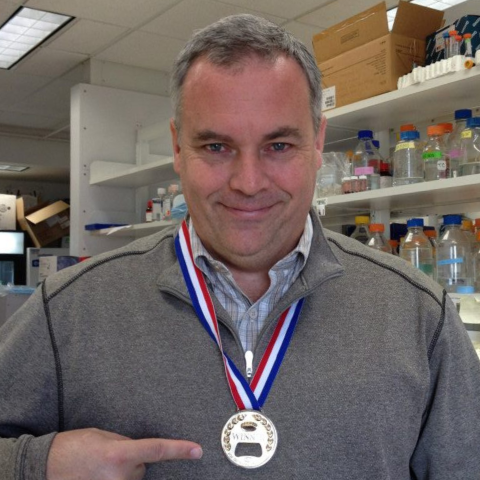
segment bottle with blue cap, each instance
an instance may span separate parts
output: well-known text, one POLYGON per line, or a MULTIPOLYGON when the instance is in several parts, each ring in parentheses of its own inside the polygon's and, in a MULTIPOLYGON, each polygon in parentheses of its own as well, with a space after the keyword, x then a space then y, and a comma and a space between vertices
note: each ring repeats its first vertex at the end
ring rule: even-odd
POLYGON ((393 186, 405 185, 424 182, 424 164, 422 156, 422 147, 419 140, 420 136, 419 132, 415 130, 409 130, 400 132, 400 139, 395 148, 393 159, 393 186))
POLYGON ((449 157, 450 164, 449 165, 448 178, 454 178, 460 175, 459 166, 462 155, 461 148, 461 135, 466 126, 467 120, 472 117, 472 109, 459 109, 454 112, 454 117, 455 119, 452 133, 449 135, 447 143, 447 150, 449 157))
POLYGON ((461 151, 460 166, 459 167, 461 176, 480 173, 480 117, 474 117, 467 119, 466 127, 461 134, 461 145, 460 149, 461 151))
POLYGON ((353 174, 357 176, 363 175, 367 175, 367 190, 380 189, 380 155, 377 149, 373 144, 373 132, 370 130, 360 130, 358 133, 358 139, 359 141, 353 155, 352 162, 353 170, 353 174))
POLYGON ((412 218, 407 221, 407 225, 408 231, 403 242, 400 247, 400 257, 409 262, 424 273, 431 278, 433 278, 434 272, 433 266, 434 264, 433 251, 431 243, 423 231, 424 223, 423 219, 419 218, 412 218))
POLYGON ((461 229, 462 219, 461 215, 446 215, 443 220, 444 226, 444 232, 439 241, 436 249, 437 277, 437 281, 445 288, 448 293, 458 293, 459 287, 470 287, 474 285, 474 278, 472 252, 469 240, 465 234, 461 229))

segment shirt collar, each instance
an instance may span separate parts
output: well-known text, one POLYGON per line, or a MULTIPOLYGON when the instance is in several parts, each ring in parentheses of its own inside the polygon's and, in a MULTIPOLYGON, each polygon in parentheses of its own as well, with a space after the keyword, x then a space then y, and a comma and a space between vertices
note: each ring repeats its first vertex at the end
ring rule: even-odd
MULTIPOLYGON (((271 271, 287 268, 299 261, 301 262, 300 272, 306 264, 312 243, 313 233, 313 225, 310 215, 306 216, 305 227, 297 245, 291 252, 281 259, 272 267, 271 271)), ((210 277, 210 269, 226 274, 229 273, 228 268, 220 261, 214 259, 205 247, 196 233, 191 218, 187 218, 188 223, 194 261, 198 268, 208 277, 210 277)))

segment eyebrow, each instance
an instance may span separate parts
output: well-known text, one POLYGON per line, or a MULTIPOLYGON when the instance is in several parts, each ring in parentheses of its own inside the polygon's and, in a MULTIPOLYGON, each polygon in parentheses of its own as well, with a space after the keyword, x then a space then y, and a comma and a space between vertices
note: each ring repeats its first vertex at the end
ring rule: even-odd
MULTIPOLYGON (((198 131, 194 137, 195 140, 201 142, 211 141, 215 141, 221 143, 229 143, 233 142, 233 138, 229 135, 221 134, 212 130, 207 130, 198 131)), ((299 129, 294 127, 284 126, 277 129, 269 133, 264 136, 264 141, 271 141, 275 140, 279 138, 290 137, 301 139, 302 135, 299 129)))

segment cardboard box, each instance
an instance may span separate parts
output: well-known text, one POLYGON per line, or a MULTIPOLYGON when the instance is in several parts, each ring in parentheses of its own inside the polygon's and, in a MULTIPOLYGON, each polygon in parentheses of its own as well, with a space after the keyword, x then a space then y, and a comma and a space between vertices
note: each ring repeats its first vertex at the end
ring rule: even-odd
POLYGON ((313 37, 313 46, 318 65, 322 73, 323 101, 324 110, 339 107, 397 89, 397 79, 410 72, 414 65, 425 65, 425 37, 442 26, 443 12, 400 0, 392 32, 389 33, 385 1, 349 19, 321 32, 313 37))
POLYGON ((16 230, 16 196, 12 195, 0 194, 0 230, 16 230))
POLYGON ((16 203, 17 215, 17 219, 22 230, 27 231, 34 244, 35 247, 39 248, 48 245, 54 241, 69 234, 70 218, 70 212, 69 205, 62 201, 58 201, 52 204, 48 205, 43 204, 26 211, 24 209, 24 203, 22 198, 18 198, 16 203))
MULTIPOLYGON (((475 52, 480 45, 480 16, 476 15, 466 15, 447 26, 438 30, 427 37, 426 42, 426 65, 445 59, 443 33, 446 31, 456 30, 459 34, 464 35, 466 32, 472 34, 471 42, 473 55, 475 55, 475 52)), ((461 55, 465 54, 465 46, 463 41, 461 47, 461 55)))

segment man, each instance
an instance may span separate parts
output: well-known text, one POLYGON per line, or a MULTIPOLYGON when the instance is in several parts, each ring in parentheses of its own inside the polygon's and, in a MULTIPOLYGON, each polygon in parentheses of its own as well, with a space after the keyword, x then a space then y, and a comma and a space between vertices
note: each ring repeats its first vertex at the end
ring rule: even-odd
POLYGON ((455 309, 439 286, 401 260, 373 251, 344 236, 323 230, 316 214, 309 210, 324 139, 325 122, 320 115, 320 84, 315 62, 303 45, 267 21, 247 15, 226 18, 197 33, 179 56, 171 84, 176 116, 171 125, 175 168, 180 175, 190 215, 182 227, 162 232, 51 276, 0 333, 0 470, 5 480, 206 479, 234 478, 365 479, 477 479, 480 474, 480 365, 455 309))

